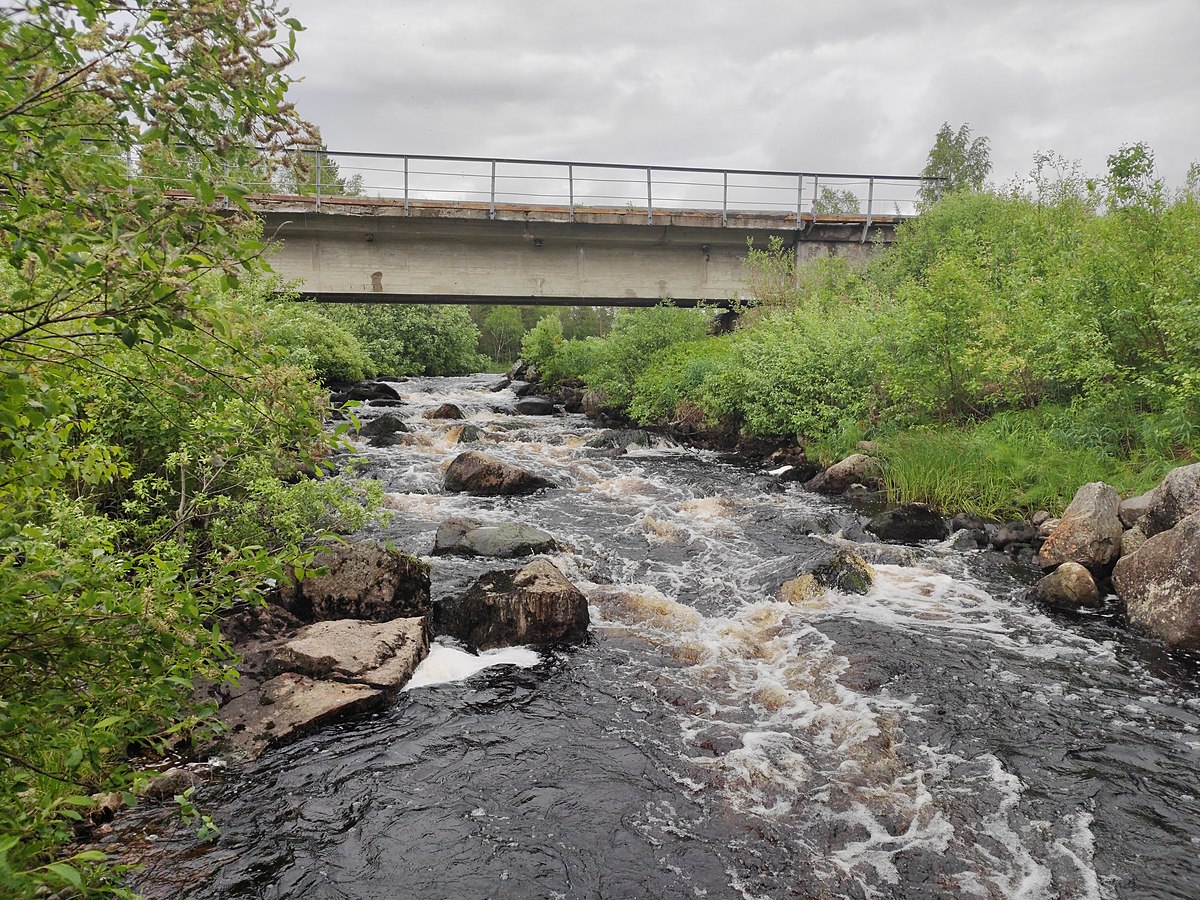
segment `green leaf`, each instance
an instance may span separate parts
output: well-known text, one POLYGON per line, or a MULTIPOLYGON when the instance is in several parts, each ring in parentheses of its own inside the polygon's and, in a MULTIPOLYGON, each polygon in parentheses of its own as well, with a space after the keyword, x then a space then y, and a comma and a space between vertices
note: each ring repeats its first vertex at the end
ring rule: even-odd
POLYGON ((83 885, 82 876, 78 870, 65 863, 57 862, 46 865, 45 869, 53 874, 77 890, 83 890, 83 885))

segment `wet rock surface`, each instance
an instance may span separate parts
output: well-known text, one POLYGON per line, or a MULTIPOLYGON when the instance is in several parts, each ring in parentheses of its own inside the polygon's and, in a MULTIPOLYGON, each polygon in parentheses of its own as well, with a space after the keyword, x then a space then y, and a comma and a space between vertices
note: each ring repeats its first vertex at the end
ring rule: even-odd
POLYGON ((859 555, 844 549, 833 549, 806 563, 805 570, 783 583, 779 591, 779 599, 795 604, 802 604, 817 600, 828 590, 851 594, 864 594, 869 591, 874 580, 875 572, 859 555))
POLYGON ((364 422, 358 432, 361 437, 370 438, 398 433, 406 433, 410 430, 402 418, 394 413, 385 413, 375 418, 364 422))
POLYGON ((911 503, 901 505, 882 512, 871 519, 866 528, 885 542, 904 543, 915 543, 931 540, 942 540, 949 536, 949 528, 939 513, 924 504, 911 503))
POLYGON ((478 650, 528 644, 533 645, 586 639, 589 622, 587 599, 549 560, 539 558, 517 571, 493 572, 482 577, 463 595, 436 603, 433 616, 434 634, 451 636, 478 650))
POLYGON ((479 520, 459 517, 448 520, 439 525, 435 538, 433 555, 453 554, 497 558, 509 558, 548 552, 557 548, 556 540, 548 533, 534 527, 518 524, 486 525, 479 520))
POLYGON ((278 604, 305 622, 335 619, 364 619, 374 621, 388 621, 396 618, 426 616, 430 610, 429 566, 413 557, 369 542, 355 542, 318 553, 312 566, 327 570, 319 574, 307 574, 299 580, 293 572, 278 588, 278 604))
POLYGON ((408 682, 416 668, 429 652, 425 618, 400 618, 384 623, 356 620, 337 620, 321 622, 304 627, 273 650, 271 666, 278 671, 299 673, 313 678, 358 683, 393 693, 408 682))
POLYGON ((1076 562, 1066 562, 1036 583, 1030 591, 1030 598, 1053 608, 1068 610, 1075 610, 1083 608, 1095 609, 1101 607, 1101 599, 1099 591, 1091 574, 1087 568, 1076 562))
POLYGON ((444 476, 443 487, 446 492, 459 492, 482 496, 527 494, 555 485, 550 480, 477 451, 467 451, 454 459, 444 476))

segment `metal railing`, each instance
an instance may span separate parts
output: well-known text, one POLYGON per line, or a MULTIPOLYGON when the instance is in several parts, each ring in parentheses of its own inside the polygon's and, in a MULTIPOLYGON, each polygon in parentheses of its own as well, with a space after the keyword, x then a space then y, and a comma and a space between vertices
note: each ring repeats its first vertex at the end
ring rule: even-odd
POLYGON ((399 200, 407 210, 413 202, 446 200, 486 204, 491 217, 503 204, 565 207, 570 219, 581 209, 621 207, 644 210, 648 222, 653 222, 655 214, 683 210, 719 211, 725 224, 733 214, 752 212, 812 217, 907 217, 915 215, 921 187, 930 180, 917 176, 637 165, 554 160, 373 153, 303 149, 312 178, 304 184, 317 203, 341 197, 356 196, 399 200), (337 165, 336 178, 327 162, 337 165))
MULTIPOLYGON (((416 205, 449 202, 479 205, 494 219, 507 206, 561 209, 572 222, 578 213, 596 209, 640 211, 651 224, 657 216, 683 211, 720 213, 722 224, 743 215, 774 215, 797 223, 839 219, 864 225, 864 236, 875 217, 904 218, 915 216, 923 187, 941 180, 918 176, 638 165, 576 161, 380 153, 303 149, 294 151, 296 164, 260 181, 242 171, 235 175, 251 193, 311 196, 319 211, 323 202, 349 198, 396 201, 408 215, 416 205)), ((166 181, 173 180, 144 170, 137 177, 166 181)), ((181 178, 180 188, 190 186, 181 178)))

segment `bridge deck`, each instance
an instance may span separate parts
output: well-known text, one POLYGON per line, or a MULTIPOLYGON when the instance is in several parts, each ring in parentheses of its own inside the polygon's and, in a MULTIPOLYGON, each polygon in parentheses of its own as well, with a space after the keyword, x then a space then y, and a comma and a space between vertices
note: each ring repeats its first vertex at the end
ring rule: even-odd
POLYGON ((868 226, 894 226, 910 217, 891 215, 784 213, 755 210, 730 210, 655 208, 648 214, 645 207, 575 206, 502 203, 492 204, 467 201, 437 200, 410 200, 352 197, 319 198, 300 195, 260 194, 245 197, 251 209, 261 213, 310 213, 384 217, 402 216, 412 218, 556 222, 588 224, 647 225, 793 231, 806 231, 818 225, 868 226))

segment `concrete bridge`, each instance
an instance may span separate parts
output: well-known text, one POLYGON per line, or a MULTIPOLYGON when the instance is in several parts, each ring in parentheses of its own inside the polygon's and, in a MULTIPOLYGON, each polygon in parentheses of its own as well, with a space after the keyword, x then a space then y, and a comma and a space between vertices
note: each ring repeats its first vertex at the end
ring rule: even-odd
POLYGON ((329 152, 315 156, 309 194, 258 194, 247 201, 262 219, 266 236, 280 245, 270 262, 280 275, 299 284, 303 297, 328 302, 653 306, 668 297, 679 305, 726 305, 747 291, 743 261, 749 245, 763 249, 775 238, 800 262, 825 254, 861 259, 892 240, 897 225, 915 211, 912 200, 921 182, 918 177, 820 174, 444 157, 338 154, 337 179, 330 185, 329 152), (395 181, 393 196, 345 196, 347 180, 359 194, 380 187, 364 183, 363 171, 379 181, 395 181), (451 189, 414 185, 417 175, 457 178, 451 189), (396 162, 391 180, 361 160, 396 162), (900 185, 910 194, 906 199, 883 198, 881 188, 900 185), (614 189, 629 197, 623 206, 612 203, 614 189), (560 193, 545 191, 546 182, 562 182, 560 193), (603 177, 633 172, 638 178, 603 177))

